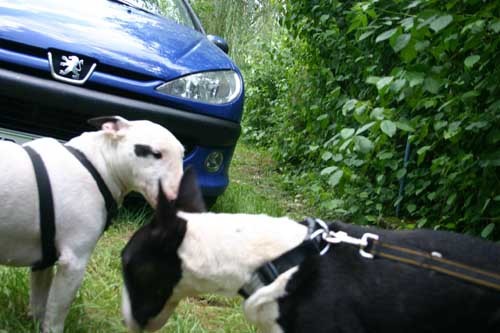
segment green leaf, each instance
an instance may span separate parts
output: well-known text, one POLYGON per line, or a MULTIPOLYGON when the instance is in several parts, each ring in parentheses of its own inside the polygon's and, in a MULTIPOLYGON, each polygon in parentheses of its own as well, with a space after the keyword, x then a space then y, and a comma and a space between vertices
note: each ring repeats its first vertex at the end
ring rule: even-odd
POLYGON ((322 155, 322 160, 327 161, 330 159, 332 159, 330 158, 334 155, 330 152, 324 152, 322 155))
POLYGON ((486 209, 491 201, 491 198, 488 198, 483 206, 481 210, 481 213, 484 213, 486 209))
POLYGON ((396 172, 396 176, 398 180, 399 179, 403 178, 406 174, 407 170, 406 172, 406 169, 400 169, 396 172))
POLYGON ((320 21, 323 23, 329 19, 330 17, 330 15, 325 14, 320 17, 320 21))
POLYGON ((343 171, 341 170, 337 170, 336 172, 331 175, 327 183, 333 187, 334 187, 339 184, 340 181, 343 175, 343 171))
POLYGON ((415 43, 415 51, 419 52, 424 50, 430 46, 430 42, 426 40, 422 41, 419 41, 415 43))
POLYGON ((464 64, 466 68, 471 68, 480 60, 480 56, 478 55, 470 55, 472 56, 468 56, 464 61, 464 64))
POLYGON ((407 31, 413 28, 414 24, 414 19, 413 17, 409 17, 402 20, 401 21, 401 26, 405 29, 403 30, 407 31))
POLYGON ((347 112, 351 111, 355 108, 358 101, 359 100, 354 99, 350 99, 343 105, 342 110, 342 112, 344 116, 347 115, 347 112))
POLYGON ((371 36, 375 31, 373 30, 371 31, 369 31, 365 32, 359 36, 358 41, 361 41, 371 36))
POLYGON ((414 8, 419 6, 422 1, 420 0, 416 0, 414 1, 409 5, 405 8, 408 9, 414 8))
POLYGON ((415 130, 414 128, 409 125, 409 124, 405 122, 399 122, 401 121, 397 122, 396 121, 396 126, 401 130, 407 132, 414 132, 415 130))
POLYGON ((357 150, 363 153, 367 153, 374 149, 374 145, 371 140, 363 136, 356 136, 355 135, 354 140, 357 150))
POLYGON ((419 155, 423 155, 421 154, 425 155, 427 151, 429 151, 431 147, 432 146, 425 146, 421 147, 421 148, 417 150, 417 154, 419 155))
POLYGON ((433 124, 433 126, 434 130, 438 131, 443 128, 447 126, 448 124, 448 122, 444 120, 440 120, 442 121, 438 121, 433 124))
POLYGON ((407 79, 409 82, 410 87, 413 87, 422 84, 424 81, 424 77, 425 79, 424 73, 418 72, 408 72, 407 75, 407 79))
POLYGON ((390 76, 385 76, 387 77, 382 77, 377 81, 376 85, 378 90, 381 90, 387 86, 393 81, 394 77, 390 76))
POLYGON ((347 139, 354 135, 355 131, 353 128, 345 128, 341 130, 340 134, 343 139, 347 139))
POLYGON ((494 31, 495 33, 499 33, 500 31, 500 20, 496 20, 498 21, 493 22, 489 25, 489 29, 494 31))
POLYGON ((341 154, 336 154, 332 156, 332 160, 335 162, 339 162, 343 160, 343 155, 341 154))
POLYGON ((457 195, 456 193, 452 193, 448 198, 446 203, 447 203, 448 206, 450 206, 455 202, 457 195))
POLYGON ((441 85, 440 82, 433 78, 429 77, 424 80, 424 86, 423 86, 425 90, 433 94, 437 94, 439 91, 441 85))
POLYGON ((389 159, 393 157, 393 153, 389 152, 382 152, 377 155, 377 156, 380 160, 384 160, 389 159))
POLYGON ((431 22, 430 27, 436 33, 447 27, 453 20, 453 17, 450 15, 446 15, 438 17, 436 19, 431 22))
POLYGON ((369 76, 366 80, 365 82, 369 84, 377 84, 377 83, 380 79, 380 77, 376 76, 369 76))
POLYGON ((431 146, 424 146, 417 150, 418 160, 417 158, 417 163, 420 164, 424 161, 426 154, 431 148, 431 146))
POLYGON ((493 223, 489 223, 481 232, 481 237, 486 238, 492 233, 495 227, 495 224, 493 223))
POLYGON ((377 120, 383 120, 384 118, 384 108, 378 107, 373 109, 370 115, 370 118, 377 120))
POLYGON ((461 97, 462 100, 465 100, 477 97, 480 95, 480 92, 475 90, 471 90, 463 94, 461 97))
POLYGON ((392 45, 393 50, 397 53, 407 46, 411 38, 411 34, 405 33, 406 34, 402 34, 396 38, 394 45, 392 45))
POLYGON ((390 137, 392 137, 395 133, 396 131, 396 127, 395 123, 389 120, 385 120, 381 122, 381 128, 382 132, 383 132, 390 137))
POLYGON ((326 168, 325 167, 322 171, 321 169, 320 175, 328 175, 337 170, 339 168, 336 166, 331 166, 326 168))
POLYGON ((369 123, 368 123, 363 126, 356 131, 356 135, 362 134, 363 133, 375 125, 375 122, 371 122, 369 123))
POLYGON ((388 30, 384 32, 378 36, 376 38, 375 42, 377 43, 388 39, 394 35, 397 31, 398 30, 397 28, 393 28, 393 29, 388 30))
POLYGON ((406 81, 407 80, 402 79, 398 79, 392 83, 390 87, 391 91, 396 92, 394 93, 399 93, 405 85, 406 81))
POLYGON ((352 138, 350 138, 344 142, 339 148, 339 151, 343 151, 351 144, 352 140, 352 138))
POLYGON ((421 228, 427 223, 427 219, 426 218, 422 218, 418 220, 417 223, 417 227, 420 228, 421 228))
POLYGON ((344 201, 340 199, 335 199, 325 203, 324 206, 326 208, 330 210, 332 210, 343 206, 344 205, 344 201))
POLYGON ((415 208, 417 208, 415 204, 409 204, 408 206, 407 204, 407 208, 406 206, 408 212, 411 214, 417 209, 415 208))

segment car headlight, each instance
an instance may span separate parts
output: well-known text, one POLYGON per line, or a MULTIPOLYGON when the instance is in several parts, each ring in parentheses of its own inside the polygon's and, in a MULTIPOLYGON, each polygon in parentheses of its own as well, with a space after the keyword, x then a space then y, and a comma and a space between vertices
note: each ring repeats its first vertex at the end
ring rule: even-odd
POLYGON ((214 71, 212 72, 205 72, 189 75, 163 84, 157 88, 158 91, 169 95, 212 104, 222 104, 231 102, 238 97, 241 92, 242 84, 240 77, 235 71, 214 71))

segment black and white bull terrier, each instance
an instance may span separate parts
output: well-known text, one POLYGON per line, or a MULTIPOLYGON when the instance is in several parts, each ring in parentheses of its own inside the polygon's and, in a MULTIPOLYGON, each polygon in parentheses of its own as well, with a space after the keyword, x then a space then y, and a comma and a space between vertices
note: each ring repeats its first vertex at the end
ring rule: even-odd
POLYGON ((500 332, 500 247, 496 244, 453 233, 423 230, 413 231, 389 231, 334 222, 329 225, 329 234, 322 229, 327 225, 318 220, 319 228, 313 228, 308 224, 263 215, 196 213, 204 209, 192 172, 185 171, 176 203, 170 202, 160 193, 155 219, 134 234, 122 252, 124 285, 122 303, 122 311, 129 330, 134 332, 143 330, 154 331, 163 326, 181 299, 203 293, 215 293, 225 295, 245 294, 244 311, 246 318, 265 333, 285 333, 434 332, 500 332), (263 282, 265 275, 282 265, 271 281, 263 282), (371 239, 371 247, 364 243, 365 239, 371 239), (376 246, 389 246, 375 252, 376 246), (306 251, 317 246, 318 251, 306 251), (450 275, 463 276, 466 280, 450 275))
POLYGON ((106 225, 108 213, 104 196, 90 171, 69 150, 77 151, 94 167, 112 201, 119 204, 129 191, 140 192, 152 206, 156 205, 160 179, 166 196, 170 199, 175 199, 183 170, 182 161, 184 149, 180 142, 165 128, 149 121, 129 121, 120 117, 103 117, 88 121, 102 130, 89 132, 72 139, 64 145, 54 139, 47 138, 37 139, 22 146, 0 140, 0 264, 11 266, 31 266, 42 260, 41 219, 40 206, 47 193, 39 193, 33 164, 27 152, 28 147, 35 151, 42 160, 52 188, 54 239, 52 245, 57 256, 57 268, 55 275, 52 266, 37 270, 31 272, 30 313, 42 323, 42 332, 63 333, 65 318, 84 275, 85 268, 91 254, 106 225))

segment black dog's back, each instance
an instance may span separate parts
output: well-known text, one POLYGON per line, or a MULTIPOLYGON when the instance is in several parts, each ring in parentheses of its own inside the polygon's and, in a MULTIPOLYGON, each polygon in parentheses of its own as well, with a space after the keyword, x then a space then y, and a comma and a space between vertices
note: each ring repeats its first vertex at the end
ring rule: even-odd
MULTIPOLYGON (((286 287, 288 295, 279 300, 280 315, 279 323, 286 333, 299 332, 315 333, 326 332, 330 333, 373 332, 389 333, 396 332, 500 332, 500 291, 475 285, 441 273, 382 258, 369 259, 361 257, 356 247, 344 244, 332 246, 327 255, 306 259, 286 287)), ((500 246, 493 243, 458 234, 425 230, 409 231, 387 231, 334 222, 330 229, 346 231, 349 235, 359 238, 366 232, 378 234, 381 241, 429 253, 433 251, 439 252, 444 258, 493 272, 500 271, 500 246)))

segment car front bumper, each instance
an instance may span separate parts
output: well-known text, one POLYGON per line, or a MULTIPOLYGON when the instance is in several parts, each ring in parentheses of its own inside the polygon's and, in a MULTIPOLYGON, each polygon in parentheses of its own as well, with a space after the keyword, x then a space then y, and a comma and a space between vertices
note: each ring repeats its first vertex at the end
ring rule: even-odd
POLYGON ((50 136, 62 140, 67 140, 85 131, 94 130, 85 123, 88 118, 105 115, 120 115, 130 120, 147 119, 157 123, 169 129, 186 147, 185 165, 193 165, 198 172, 200 185, 205 196, 219 196, 225 189, 228 183, 227 172, 234 148, 241 132, 241 128, 239 123, 138 100, 71 85, 10 70, 0 68, 0 127, 10 130, 33 134, 33 137, 42 136, 50 136), (220 150, 224 155, 224 163, 221 169, 214 173, 208 173, 204 167, 204 159, 212 150, 220 150))

